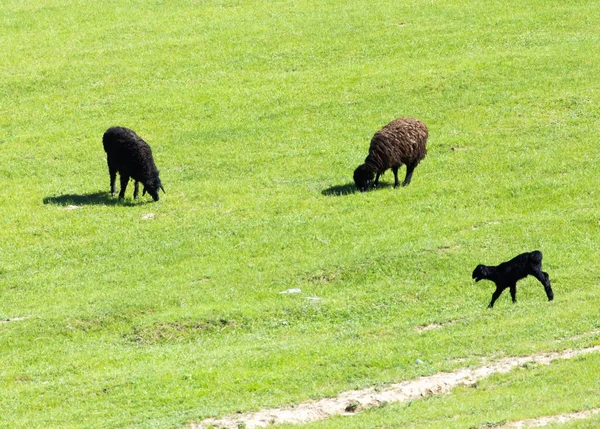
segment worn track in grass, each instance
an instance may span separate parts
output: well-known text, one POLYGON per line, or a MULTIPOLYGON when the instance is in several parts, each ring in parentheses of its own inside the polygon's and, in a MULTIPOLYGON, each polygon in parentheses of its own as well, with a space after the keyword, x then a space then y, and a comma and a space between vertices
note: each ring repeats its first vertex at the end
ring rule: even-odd
POLYGON ((568 413, 550 416, 546 416, 542 417, 506 423, 505 425, 499 426, 495 429, 524 429, 547 426, 556 423, 563 424, 573 420, 580 420, 588 418, 593 415, 600 413, 600 408, 586 410, 572 413, 568 413))
MULTIPOLYGON (((286 407, 239 414, 218 419, 207 419, 197 424, 192 424, 192 429, 200 429, 212 427, 234 429, 241 427, 248 429, 265 427, 274 424, 295 424, 306 423, 327 418, 336 415, 348 415, 385 403, 404 402, 417 399, 431 395, 449 393, 453 388, 463 385, 471 385, 484 378, 496 373, 505 373, 515 368, 528 363, 547 365, 558 359, 567 359, 586 354, 600 351, 600 345, 583 349, 549 353, 520 357, 507 357, 487 364, 477 368, 467 369, 461 369, 451 373, 440 373, 391 385, 386 388, 380 389, 369 388, 344 392, 334 398, 329 398, 303 403, 293 407, 286 407)), ((502 426, 507 428, 516 427, 536 427, 534 426, 502 426)))

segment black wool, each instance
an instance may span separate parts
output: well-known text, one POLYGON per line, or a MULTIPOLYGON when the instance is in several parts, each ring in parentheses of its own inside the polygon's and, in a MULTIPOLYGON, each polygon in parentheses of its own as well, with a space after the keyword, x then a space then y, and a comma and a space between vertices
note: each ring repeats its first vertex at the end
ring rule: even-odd
POLYGON ((120 200, 124 197, 125 191, 130 178, 134 178, 134 199, 138 199, 139 187, 139 182, 144 186, 143 195, 148 192, 155 202, 159 200, 158 190, 163 189, 159 176, 159 172, 154 162, 150 146, 132 130, 124 127, 111 127, 103 134, 103 144, 107 157, 110 179, 111 195, 115 194, 115 183, 117 171, 120 176, 121 189, 119 195, 120 200))
POLYGON ((541 252, 536 250, 536 251, 521 254, 512 259, 497 266, 478 265, 473 272, 472 277, 477 282, 483 279, 493 281, 496 285, 496 289, 492 296, 492 299, 488 307, 492 308, 495 302, 501 294, 506 288, 510 288, 510 291, 513 303, 516 303, 516 285, 517 281, 531 275, 538 279, 544 287, 548 300, 552 301, 554 297, 548 274, 542 271, 542 260, 543 256, 541 252))

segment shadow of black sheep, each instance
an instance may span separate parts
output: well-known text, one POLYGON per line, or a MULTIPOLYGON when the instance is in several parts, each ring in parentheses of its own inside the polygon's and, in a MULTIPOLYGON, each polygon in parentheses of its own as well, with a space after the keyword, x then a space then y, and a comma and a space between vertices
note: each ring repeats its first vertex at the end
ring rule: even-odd
POLYGON ((333 186, 322 191, 321 194, 325 196, 339 196, 353 194, 358 191, 353 183, 348 183, 345 185, 339 185, 333 186))
POLYGON ((118 200, 111 196, 109 192, 94 192, 96 193, 82 194, 67 194, 56 196, 45 197, 42 202, 45 204, 49 204, 63 206, 77 206, 100 205, 113 206, 117 205, 126 206, 137 206, 137 205, 149 203, 149 201, 131 202, 132 201, 118 200))
MULTIPOLYGON (((348 183, 344 185, 336 185, 326 189, 321 192, 322 195, 327 196, 341 196, 354 194, 358 192, 357 186, 353 183, 348 183)), ((390 188, 393 186, 388 183, 381 183, 378 185, 378 189, 390 188)))

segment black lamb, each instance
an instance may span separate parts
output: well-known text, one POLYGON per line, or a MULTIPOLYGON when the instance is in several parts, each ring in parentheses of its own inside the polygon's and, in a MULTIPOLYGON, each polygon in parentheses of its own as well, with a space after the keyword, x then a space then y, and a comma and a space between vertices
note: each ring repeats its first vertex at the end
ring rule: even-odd
POLYGON ((159 177, 159 172, 154 162, 150 146, 132 130, 124 127, 111 127, 103 134, 103 144, 107 157, 110 179, 111 195, 115 194, 115 183, 117 171, 119 173, 121 187, 118 199, 123 199, 130 178, 134 178, 134 199, 138 199, 139 183, 143 184, 143 196, 147 191, 155 202, 159 200, 158 189, 164 190, 159 177))
POLYGON ((398 170, 403 164, 407 167, 405 180, 402 185, 406 186, 410 183, 414 169, 427 154, 426 145, 428 134, 428 130, 425 124, 419 120, 410 118, 398 118, 388 124, 375 134, 371 141, 368 155, 363 164, 356 168, 354 172, 354 181, 358 189, 363 192, 367 190, 369 182, 375 177, 374 187, 378 185, 379 178, 387 169, 391 168, 394 174, 395 182, 394 187, 399 187, 398 170))
POLYGON ((495 302, 501 294, 506 288, 510 288, 510 291, 513 303, 516 303, 516 285, 517 281, 531 275, 538 279, 543 285, 549 301, 553 301, 554 295, 551 286, 548 274, 542 270, 542 260, 543 256, 541 252, 536 250, 536 251, 521 254, 512 259, 497 266, 478 265, 473 272, 472 277, 477 282, 484 279, 493 281, 496 285, 496 289, 488 308, 492 308, 495 302))

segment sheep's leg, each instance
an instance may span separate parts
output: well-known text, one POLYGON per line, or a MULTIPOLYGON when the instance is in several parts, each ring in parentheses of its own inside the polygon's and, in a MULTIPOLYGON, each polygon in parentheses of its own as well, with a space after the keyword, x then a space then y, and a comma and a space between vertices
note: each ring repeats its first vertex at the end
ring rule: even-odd
POLYGON ((114 196, 116 192, 115 184, 117 171, 116 168, 112 168, 109 164, 110 185, 111 192, 111 196, 112 194, 114 196))
POLYGON ((495 302, 499 297, 503 291, 504 289, 504 287, 497 286, 495 291, 492 296, 492 299, 489 305, 488 304, 488 308, 493 308, 493 306, 495 302))
POLYGON ((125 194, 126 189, 128 184, 129 178, 129 176, 121 173, 120 177, 120 181, 121 187, 119 195, 119 199, 123 199, 125 194))
POLYGON ((136 181, 134 183, 134 195, 133 193, 134 199, 138 199, 139 189, 139 183, 140 182, 136 181))
POLYGON ((541 268, 538 268, 531 274, 535 277, 543 284, 548 300, 551 301, 553 300, 554 296, 551 286, 549 278, 549 275, 545 272, 541 271, 541 268))
POLYGON ((410 184, 412 178, 413 172, 416 166, 415 164, 407 164, 407 169, 405 179, 402 185, 402 186, 406 186, 410 184))
POLYGON ((396 167, 392 167, 392 169, 394 176, 395 181, 394 186, 394 188, 397 188, 399 186, 399 182, 398 175, 399 166, 394 166, 396 167))
POLYGON ((516 297, 516 284, 510 286, 510 292, 513 304, 517 302, 516 297))
POLYGON ((374 183, 374 185, 372 186, 377 187, 379 183, 379 180, 381 173, 379 172, 376 173, 376 177, 374 183))

